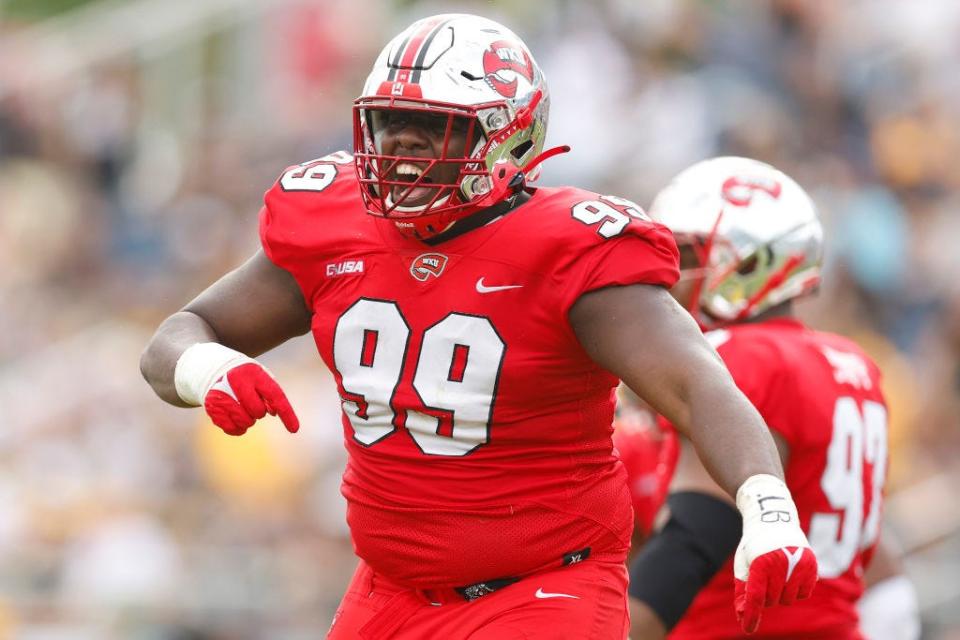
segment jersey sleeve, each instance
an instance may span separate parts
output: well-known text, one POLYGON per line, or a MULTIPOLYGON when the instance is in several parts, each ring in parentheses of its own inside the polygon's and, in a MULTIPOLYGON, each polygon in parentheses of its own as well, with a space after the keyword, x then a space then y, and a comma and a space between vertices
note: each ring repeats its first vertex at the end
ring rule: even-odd
POLYGON ((261 208, 259 214, 259 234, 261 245, 267 257, 276 265, 285 268, 290 262, 290 256, 289 247, 278 236, 282 236, 283 232, 277 222, 276 216, 265 203, 261 208))
POLYGON ((605 240, 597 235, 597 241, 576 257, 570 277, 566 283, 563 307, 567 311, 582 294, 607 287, 637 284, 646 284, 672 287, 679 278, 679 256, 676 243, 669 229, 652 221, 634 219, 616 236, 605 240))
POLYGON ((347 153, 338 153, 316 160, 288 167, 264 196, 264 204, 259 213, 259 233, 261 245, 268 259, 276 265, 292 274, 300 286, 307 300, 311 299, 321 282, 323 267, 334 241, 330 236, 330 226, 326 222, 333 212, 347 208, 352 200, 357 200, 352 168, 347 153))
POLYGON ((289 206, 282 196, 278 197, 274 192, 278 189, 276 183, 265 195, 264 204, 261 208, 259 215, 259 233, 261 245, 267 257, 276 265, 289 271, 293 271, 297 264, 297 259, 301 252, 301 243, 297 241, 295 226, 291 222, 289 212, 285 211, 289 206))
POLYGON ((265 195, 264 204, 259 213, 259 232, 261 245, 266 255, 271 262, 290 273, 299 284, 306 300, 311 299, 315 283, 311 266, 306 258, 309 254, 307 250, 303 221, 304 213, 298 205, 298 199, 283 192, 278 181, 265 195))

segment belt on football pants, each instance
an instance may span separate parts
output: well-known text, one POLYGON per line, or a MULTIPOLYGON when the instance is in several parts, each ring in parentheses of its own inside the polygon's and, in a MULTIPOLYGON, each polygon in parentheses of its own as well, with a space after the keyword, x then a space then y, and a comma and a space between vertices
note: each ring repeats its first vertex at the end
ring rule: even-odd
MULTIPOLYGON (((398 593, 374 616, 360 630, 360 637, 364 640, 378 640, 389 637, 397 631, 417 612, 410 604, 417 603, 425 604, 424 599, 431 604, 438 605, 456 601, 457 597, 470 602, 520 581, 522 577, 504 577, 484 581, 462 587, 439 589, 417 589, 398 593)), ((562 566, 578 563, 588 558, 591 553, 591 547, 570 552, 562 556, 562 566)))
POLYGON ((463 587, 455 587, 454 590, 469 602, 519 581, 520 577, 505 577, 481 582, 463 587))
MULTIPOLYGON (((469 602, 496 591, 519 581, 522 577, 504 577, 482 581, 474 584, 461 587, 455 587, 451 590, 458 594, 465 600, 469 602)), ((583 561, 589 557, 591 552, 591 547, 568 552, 561 557, 561 566, 565 566, 583 561)), ((444 590, 426 590, 421 592, 429 598, 429 594, 442 594, 444 590)))
MULTIPOLYGON (((519 577, 504 577, 480 582, 466 586, 453 588, 454 591, 469 602, 517 582, 522 578, 519 577)), ((591 553, 591 546, 581 549, 569 552, 564 554, 561 559, 561 566, 565 566, 583 561, 589 557, 591 553)))

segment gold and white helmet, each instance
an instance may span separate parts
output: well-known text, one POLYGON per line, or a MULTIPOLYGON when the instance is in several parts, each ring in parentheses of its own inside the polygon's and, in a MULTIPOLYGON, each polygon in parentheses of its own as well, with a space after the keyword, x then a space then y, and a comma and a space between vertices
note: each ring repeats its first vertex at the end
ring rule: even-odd
POLYGON ((701 324, 708 328, 751 318, 776 305, 814 291, 819 283, 823 251, 823 235, 815 205, 805 191, 790 177, 768 164, 743 157, 718 157, 697 163, 680 173, 655 198, 649 212, 652 218, 672 229, 679 245, 693 246, 699 260, 699 268, 683 271, 680 278, 697 278, 699 290, 695 292, 692 313, 701 324))

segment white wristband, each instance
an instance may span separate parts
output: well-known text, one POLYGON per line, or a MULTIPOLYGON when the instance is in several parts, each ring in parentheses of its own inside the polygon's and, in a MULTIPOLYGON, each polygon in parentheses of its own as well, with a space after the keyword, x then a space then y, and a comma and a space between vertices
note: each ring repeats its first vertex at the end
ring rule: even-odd
POLYGON ((743 519, 743 537, 735 558, 734 569, 737 579, 745 580, 748 572, 748 567, 752 560, 774 549, 791 546, 800 547, 810 547, 800 524, 797 509, 787 486, 780 478, 766 474, 758 474, 748 478, 737 491, 736 502, 743 519))
POLYGON ((209 342, 193 344, 182 353, 175 366, 174 382, 178 396, 185 402, 191 405, 198 406, 203 404, 205 396, 214 383, 229 370, 241 364, 255 361, 244 354, 217 343, 209 342))
POLYGON ((799 524, 796 508, 786 484, 778 477, 766 474, 758 474, 750 477, 741 485, 737 492, 736 503, 746 525, 755 522, 773 523, 778 522, 791 522, 799 524))

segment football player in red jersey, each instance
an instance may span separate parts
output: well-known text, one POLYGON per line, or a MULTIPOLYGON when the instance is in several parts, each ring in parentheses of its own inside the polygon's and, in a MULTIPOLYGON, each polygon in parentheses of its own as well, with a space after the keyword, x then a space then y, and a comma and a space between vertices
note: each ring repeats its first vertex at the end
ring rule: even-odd
POLYGON ((692 319, 667 293, 678 276, 676 246, 671 233, 627 200, 571 188, 529 188, 540 161, 557 151, 543 151, 550 99, 542 72, 518 36, 493 21, 469 15, 440 15, 417 21, 390 42, 378 57, 354 108, 354 154, 338 153, 288 168, 267 193, 259 221, 262 250, 163 322, 142 357, 141 371, 161 398, 176 405, 203 406, 216 424, 229 434, 241 435, 266 413, 278 414, 291 432, 300 425, 278 382, 253 358, 294 336, 312 331, 320 356, 333 373, 341 399, 347 463, 342 485, 354 547, 361 560, 331 627, 330 638, 576 638, 624 638, 628 631, 625 557, 633 524, 624 473, 612 450, 613 391, 619 377, 695 442, 718 485, 740 498, 750 589, 770 591, 772 602, 810 592, 816 579, 816 559, 795 520, 764 521, 768 513, 795 513, 770 432, 748 400, 740 393, 692 319), (799 567, 787 577, 787 557, 799 559, 799 567))
MULTIPOLYGON (((776 610, 765 619, 759 637, 859 639, 857 601, 864 592, 863 572, 878 540, 887 455, 887 414, 877 367, 856 344, 839 336, 810 330, 793 317, 792 300, 813 291, 819 283, 823 233, 812 201, 795 181, 767 164, 745 158, 721 157, 698 163, 680 174, 655 199, 650 215, 673 230, 681 253, 681 279, 672 292, 707 331, 706 336, 728 366, 738 386, 756 406, 771 429, 784 462, 787 483, 796 498, 800 521, 819 560, 820 582, 812 598, 793 607, 776 610)), ((711 639, 742 638, 742 630, 727 604, 736 591, 738 601, 752 597, 741 581, 744 568, 736 554, 742 523, 730 497, 712 480, 688 444, 682 446, 668 501, 670 518, 637 555, 631 566, 632 639, 639 640, 661 637, 711 639)))

